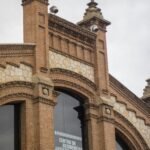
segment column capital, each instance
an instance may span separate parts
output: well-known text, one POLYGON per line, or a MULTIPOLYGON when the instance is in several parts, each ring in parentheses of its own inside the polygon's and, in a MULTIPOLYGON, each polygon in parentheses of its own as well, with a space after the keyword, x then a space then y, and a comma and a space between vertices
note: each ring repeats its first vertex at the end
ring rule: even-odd
POLYGON ((85 112, 85 119, 88 121, 92 119, 98 119, 98 112, 99 106, 97 104, 91 103, 86 103, 84 104, 85 112))
POLYGON ((50 105, 55 106, 56 102, 56 97, 57 99, 58 94, 55 90, 54 92, 54 86, 52 80, 48 77, 47 77, 40 75, 34 75, 32 79, 35 85, 34 92, 34 97, 33 101, 34 99, 33 103, 42 103, 50 105))
POLYGON ((100 97, 99 110, 99 121, 102 122, 100 121, 105 121, 109 122, 114 123, 114 110, 113 112, 114 103, 111 101, 112 100, 107 97, 100 97))

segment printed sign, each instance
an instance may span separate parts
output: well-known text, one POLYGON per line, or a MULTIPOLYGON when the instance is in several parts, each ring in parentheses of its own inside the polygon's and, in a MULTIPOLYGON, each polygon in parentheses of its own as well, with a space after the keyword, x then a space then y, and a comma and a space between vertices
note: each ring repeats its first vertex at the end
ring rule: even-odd
POLYGON ((81 137, 80 137, 73 135, 57 131, 55 131, 55 150, 82 150, 82 141, 81 137))

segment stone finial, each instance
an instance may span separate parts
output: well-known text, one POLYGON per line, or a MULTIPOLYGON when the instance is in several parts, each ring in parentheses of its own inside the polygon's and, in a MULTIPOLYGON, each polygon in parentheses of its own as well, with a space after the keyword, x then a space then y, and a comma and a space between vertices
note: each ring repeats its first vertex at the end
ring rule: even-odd
POLYGON ((150 79, 147 79, 149 80, 145 80, 147 81, 147 85, 144 90, 142 99, 146 102, 150 104, 150 79))
POLYGON ((101 9, 96 6, 98 5, 94 0, 90 0, 92 1, 86 5, 88 5, 88 9, 87 7, 86 11, 84 15, 84 18, 82 19, 87 20, 93 17, 96 17, 100 19, 103 19, 102 12, 101 14, 101 9))
POLYGON ((93 32, 97 32, 98 30, 103 29, 103 31, 106 31, 106 26, 110 25, 110 22, 104 19, 100 8, 97 7, 98 4, 93 0, 92 0, 86 5, 88 5, 88 9, 87 7, 85 14, 84 12, 83 20, 82 20, 76 24, 80 25, 78 26, 82 26, 82 27, 87 29, 93 32), (97 29, 94 29, 95 28, 97 29))

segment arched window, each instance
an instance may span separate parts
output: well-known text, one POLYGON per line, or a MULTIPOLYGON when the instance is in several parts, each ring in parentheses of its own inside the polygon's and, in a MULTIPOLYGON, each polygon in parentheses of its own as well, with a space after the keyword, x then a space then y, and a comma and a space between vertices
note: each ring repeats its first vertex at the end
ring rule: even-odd
POLYGON ((20 124, 20 117, 19 105, 3 105, 5 106, 0 106, 0 150, 20 150, 20 138, 19 134, 20 124))
POLYGON ((131 150, 126 142, 118 135, 116 135, 116 150, 131 150))
POLYGON ((76 98, 66 93, 59 92, 59 95, 57 100, 57 104, 55 107, 54 115, 55 135, 55 150, 60 150, 65 149, 69 150, 70 149, 83 150, 84 148, 84 143, 83 139, 84 131, 84 120, 83 122, 84 117, 84 113, 83 104, 78 97, 76 98))

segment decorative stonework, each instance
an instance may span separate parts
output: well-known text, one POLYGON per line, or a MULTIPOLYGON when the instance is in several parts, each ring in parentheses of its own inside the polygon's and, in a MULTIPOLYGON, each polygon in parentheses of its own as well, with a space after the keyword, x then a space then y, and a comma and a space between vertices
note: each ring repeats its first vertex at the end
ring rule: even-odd
POLYGON ((0 44, 0 55, 1 57, 5 57, 12 56, 10 57, 15 56, 32 56, 34 55, 35 45, 36 44, 0 44))
POLYGON ((111 109, 107 108, 105 108, 105 112, 106 114, 111 115, 111 109))
POLYGON ((93 82, 94 82, 94 68, 85 64, 81 63, 82 62, 76 61, 74 60, 69 58, 57 53, 50 51, 49 52, 49 58, 50 68, 60 68, 72 71, 77 73, 85 77, 93 82))
POLYGON ((79 27, 79 26, 65 20, 55 15, 51 14, 49 14, 49 29, 60 31, 62 33, 71 38, 76 38, 77 41, 78 39, 78 41, 83 43, 91 47, 95 47, 96 34, 95 34, 91 32, 86 29, 79 27))
POLYGON ((126 105, 119 102, 116 102, 115 98, 114 100, 113 98, 114 102, 114 110, 116 111, 124 117, 138 130, 141 135, 145 140, 147 144, 149 147, 150 149, 150 126, 148 125, 146 125, 144 120, 136 116, 136 113, 134 111, 130 110, 127 109, 126 105))
POLYGON ((49 94, 49 89, 45 88, 42 89, 43 95, 44 95, 48 96, 49 94))
POLYGON ((6 68, 4 68, 0 66, 0 83, 4 83, 12 81, 26 81, 31 82, 32 80, 32 68, 23 64, 22 65, 21 63, 19 67, 8 64, 7 63, 6 68))
POLYGON ((149 80, 145 80, 147 81, 147 85, 144 89, 144 91, 142 99, 146 102, 149 107, 150 107, 150 79, 147 79, 149 80))
POLYGON ((121 94, 123 94, 126 98, 127 100, 131 101, 137 105, 138 105, 139 109, 142 110, 147 113, 147 112, 150 113, 150 110, 147 104, 146 106, 145 103, 138 97, 133 93, 126 87, 114 77, 110 74, 109 75, 110 87, 114 89, 121 94))

